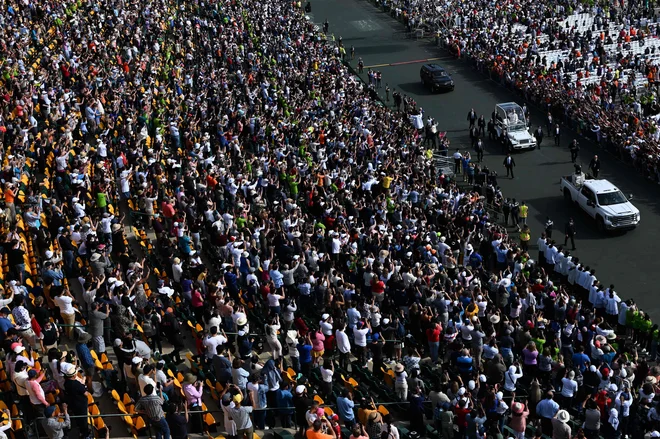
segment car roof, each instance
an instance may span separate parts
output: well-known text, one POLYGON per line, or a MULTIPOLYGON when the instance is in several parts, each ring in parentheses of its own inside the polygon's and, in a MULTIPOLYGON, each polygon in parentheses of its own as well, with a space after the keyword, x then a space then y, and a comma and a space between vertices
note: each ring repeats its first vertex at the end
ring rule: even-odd
POLYGON ((512 109, 521 108, 521 106, 514 102, 510 102, 506 103, 500 103, 496 105, 497 107, 501 108, 505 111, 512 109))
POLYGON ((586 186, 597 194, 599 194, 611 192, 615 192, 619 190, 616 186, 607 180, 603 179, 597 180, 585 180, 585 186, 586 186))
POLYGON ((438 72, 445 71, 445 69, 439 65, 437 64, 425 64, 424 67, 425 68, 431 71, 436 71, 438 72))

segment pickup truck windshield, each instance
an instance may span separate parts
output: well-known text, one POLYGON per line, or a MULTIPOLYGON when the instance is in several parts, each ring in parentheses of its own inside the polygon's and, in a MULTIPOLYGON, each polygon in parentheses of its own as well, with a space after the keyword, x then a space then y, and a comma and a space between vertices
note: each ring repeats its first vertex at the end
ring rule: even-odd
POLYGON ((621 191, 615 191, 617 192, 603 193, 597 195, 599 205, 606 206, 620 204, 627 202, 626 198, 621 191))

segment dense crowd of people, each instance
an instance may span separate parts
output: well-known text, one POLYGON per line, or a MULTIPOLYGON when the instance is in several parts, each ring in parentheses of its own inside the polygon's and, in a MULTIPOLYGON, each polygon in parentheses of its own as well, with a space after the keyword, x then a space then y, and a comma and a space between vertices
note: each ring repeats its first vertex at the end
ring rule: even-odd
POLYGON ((622 303, 613 287, 598 282, 595 271, 553 240, 551 227, 538 240, 539 257, 528 248, 531 230, 523 225, 520 234, 491 215, 505 200, 486 164, 468 164, 474 183, 465 188, 433 166, 433 148, 449 142, 434 129, 414 129, 409 116, 422 117, 412 101, 396 112, 374 102, 367 87, 342 64, 342 45, 324 42, 297 2, 222 1, 218 2, 154 0, 145 2, 12 4, 0 14, 5 35, 0 46, 4 66, 0 112, 3 167, 3 296, 0 306, 4 374, 0 399, 10 408, 17 401, 27 433, 42 428, 50 439, 61 439, 72 427, 81 438, 111 433, 88 422, 89 398, 110 389, 130 396, 116 405, 125 414, 129 403, 158 437, 180 439, 209 427, 208 418, 199 413, 208 404, 223 414, 218 426, 228 438, 251 439, 254 431, 285 426, 310 439, 399 439, 431 435, 446 438, 546 435, 556 438, 658 437, 657 384, 657 326, 629 300, 622 303), (194 358, 183 366, 188 324, 194 331, 194 358), (108 345, 118 364, 108 364, 108 345))
POLYGON ((658 103, 658 74, 657 19, 653 4, 635 1, 622 3, 592 2, 591 6, 583 2, 535 2, 513 1, 499 2, 479 1, 468 5, 458 1, 438 2, 419 0, 393 0, 379 3, 405 22, 411 31, 420 28, 436 32, 438 43, 457 57, 468 59, 484 74, 517 92, 526 100, 548 111, 548 126, 546 135, 553 138, 556 125, 562 129, 570 127, 638 167, 650 180, 659 181, 658 160, 660 132, 657 125, 658 103), (552 52, 563 52, 560 57, 552 52))

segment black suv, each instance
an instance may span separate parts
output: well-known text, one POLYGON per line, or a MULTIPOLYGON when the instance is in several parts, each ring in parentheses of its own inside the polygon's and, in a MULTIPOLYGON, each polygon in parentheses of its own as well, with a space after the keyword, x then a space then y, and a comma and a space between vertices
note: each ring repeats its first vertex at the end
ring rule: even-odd
POLYGON ((421 67, 420 74, 421 80, 424 85, 430 88, 432 92, 439 91, 454 91, 454 83, 448 72, 443 68, 436 64, 426 64, 421 67))

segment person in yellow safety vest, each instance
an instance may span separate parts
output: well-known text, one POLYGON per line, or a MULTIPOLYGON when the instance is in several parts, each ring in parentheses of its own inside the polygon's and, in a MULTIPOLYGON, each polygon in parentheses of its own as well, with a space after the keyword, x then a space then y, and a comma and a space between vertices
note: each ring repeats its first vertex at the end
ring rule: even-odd
POLYGON ((520 216, 522 224, 526 224, 527 219, 528 215, 528 207, 524 201, 521 203, 520 210, 520 216))
POLYGON ((524 252, 528 252, 528 244, 531 238, 531 232, 529 226, 525 224, 522 228, 520 232, 520 239, 521 247, 524 252))

